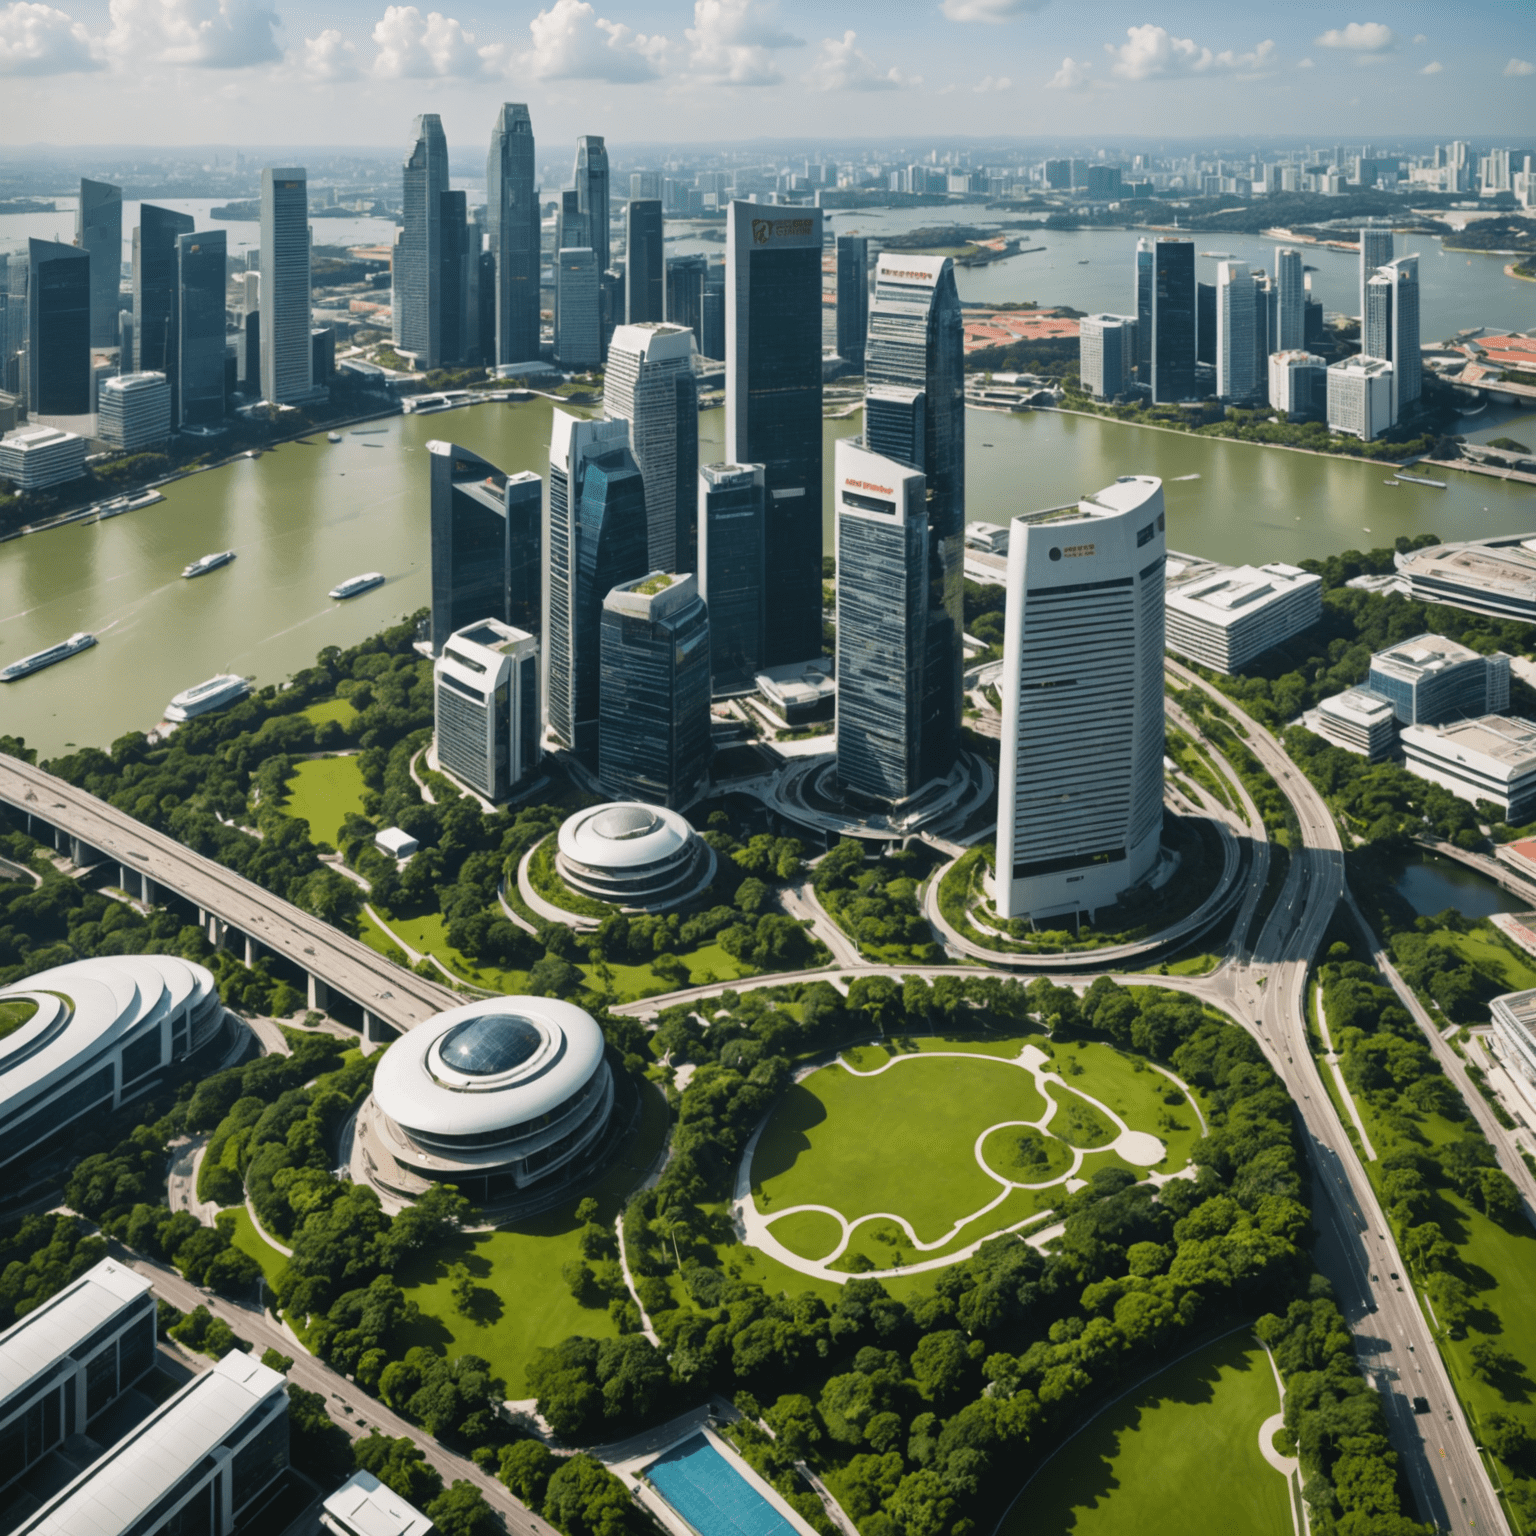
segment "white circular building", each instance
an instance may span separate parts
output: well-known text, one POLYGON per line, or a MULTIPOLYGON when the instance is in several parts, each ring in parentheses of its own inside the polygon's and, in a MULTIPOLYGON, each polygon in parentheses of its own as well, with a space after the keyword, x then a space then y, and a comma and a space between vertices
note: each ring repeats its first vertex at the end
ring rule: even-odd
POLYGON ((0 991, 0 1165, 11 1163, 86 1116, 109 1112, 157 1085, 167 1067, 213 1040, 225 1018, 214 978, 206 968, 174 956, 112 956, 78 961, 40 973, 0 991))
POLYGON ((615 1088, 600 1027, 586 1012, 572 1004, 544 997, 500 997, 453 1008, 419 1024, 392 1045, 381 1060, 358 1122, 371 1175, 386 1190, 411 1199, 436 1182, 453 1182, 475 1201, 503 1202, 572 1168, 600 1139, 613 1109, 615 1088))
POLYGON ((715 854, 683 816, 674 810, 635 802, 616 802, 580 810, 564 822, 558 832, 556 867, 564 882, 579 893, 634 912, 667 909, 702 893, 715 877, 715 854))

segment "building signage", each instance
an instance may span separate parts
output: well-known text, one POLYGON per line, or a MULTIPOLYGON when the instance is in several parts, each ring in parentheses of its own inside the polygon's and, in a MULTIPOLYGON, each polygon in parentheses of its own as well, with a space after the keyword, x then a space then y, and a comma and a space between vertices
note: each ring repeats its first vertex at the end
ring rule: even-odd
POLYGON ((753 242, 757 245, 767 245, 772 238, 808 238, 814 234, 814 221, 810 219, 790 219, 778 220, 752 219, 751 224, 753 242))

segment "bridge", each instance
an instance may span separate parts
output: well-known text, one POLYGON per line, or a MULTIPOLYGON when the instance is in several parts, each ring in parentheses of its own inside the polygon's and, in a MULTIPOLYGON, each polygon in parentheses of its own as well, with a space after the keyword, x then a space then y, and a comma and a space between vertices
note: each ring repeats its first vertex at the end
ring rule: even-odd
POLYGON ((397 965, 335 927, 60 778, 11 756, 0 755, 0 801, 24 818, 28 834, 55 847, 79 867, 117 865, 117 886, 150 905, 165 890, 193 905, 212 945, 232 948, 250 966, 263 951, 292 963, 307 978, 309 1006, 324 1009, 338 996, 360 1009, 365 1038, 383 1041, 464 1000, 448 988, 397 965))

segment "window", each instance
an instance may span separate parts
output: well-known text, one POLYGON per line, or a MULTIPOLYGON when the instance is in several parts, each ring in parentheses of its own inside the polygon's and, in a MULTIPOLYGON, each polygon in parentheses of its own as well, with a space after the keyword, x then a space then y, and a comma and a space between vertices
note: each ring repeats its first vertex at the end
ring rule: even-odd
POLYGON ((117 1394, 117 1351, 115 1343, 109 1345, 89 1361, 86 1366, 86 1398, 88 1419, 94 1417, 111 1403, 117 1394))
POLYGON ((161 1032, 157 1026, 153 1031, 126 1045, 122 1052, 122 1080, 125 1086, 157 1069, 161 1063, 161 1032))
POLYGON ((289 1463, 289 1427, 286 1399, 281 1397, 276 1402, 277 1411, 234 1455, 231 1468, 233 1509, 238 1511, 272 1482, 289 1463))

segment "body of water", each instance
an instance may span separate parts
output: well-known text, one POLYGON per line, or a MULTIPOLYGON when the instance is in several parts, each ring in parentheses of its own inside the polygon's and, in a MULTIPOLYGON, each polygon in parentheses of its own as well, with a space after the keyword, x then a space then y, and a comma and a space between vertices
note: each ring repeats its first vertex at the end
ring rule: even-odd
POLYGON ((1518 912, 1526 905, 1478 871, 1438 854, 1424 853, 1405 860, 1400 874, 1393 885, 1418 916, 1433 917, 1448 908, 1453 908, 1472 918, 1483 918, 1499 912, 1518 912))

